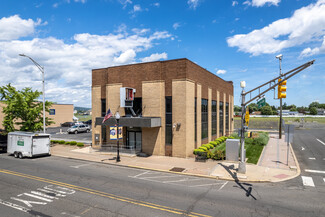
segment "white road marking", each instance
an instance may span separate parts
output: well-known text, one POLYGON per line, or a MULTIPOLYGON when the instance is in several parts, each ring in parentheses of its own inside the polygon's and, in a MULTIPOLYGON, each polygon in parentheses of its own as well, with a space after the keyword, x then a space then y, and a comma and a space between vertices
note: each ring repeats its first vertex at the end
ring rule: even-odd
POLYGON ((135 176, 129 176, 127 177, 135 178, 142 175, 149 173, 151 171, 147 171, 142 173, 141 173, 135 176))
POLYGON ((318 142, 323 143, 321 144, 325 145, 325 143, 322 141, 316 138, 318 142))
POLYGON ((24 212, 29 212, 30 210, 24 207, 20 206, 16 204, 5 201, 4 201, 0 199, 0 204, 16 209, 24 212))
POLYGON ((311 160, 316 160, 316 158, 312 157, 308 158, 311 160))
POLYGON ((10 198, 13 200, 19 201, 23 203, 29 207, 32 207, 32 204, 46 205, 48 203, 43 202, 31 201, 21 199, 13 197, 10 198))
POLYGON ((219 191, 224 188, 222 187, 226 187, 225 186, 228 182, 228 181, 224 183, 218 190, 219 191))
POLYGON ((60 197, 64 197, 67 195, 61 194, 56 192, 43 189, 39 189, 41 188, 37 189, 37 190, 52 194, 54 194, 56 196, 60 197))
POLYGON ((186 178, 184 179, 177 180, 167 181, 162 182, 165 183, 176 182, 191 181, 202 180, 202 178, 196 178, 192 179, 186 178))
POLYGON ((162 178, 174 177, 178 177, 176 176, 156 176, 152 177, 144 177, 142 178, 149 179, 162 178))
POLYGON ((325 174, 325 171, 313 170, 305 169, 305 172, 316 173, 318 173, 325 174))
POLYGON ((304 150, 306 149, 303 147, 301 147, 302 152, 304 150))
POLYGON ((213 183, 209 184, 205 184, 199 185, 188 186, 191 187, 200 187, 212 185, 216 185, 225 184, 223 183, 213 183))
POLYGON ((325 178, 323 178, 324 183, 325 182, 325 178))
POLYGON ((308 186, 315 187, 312 177, 301 176, 303 183, 304 186, 308 186))
POLYGON ((89 163, 87 164, 83 164, 74 166, 70 166, 70 167, 75 168, 79 169, 77 168, 81 167, 86 166, 94 164, 97 164, 95 163, 89 163))
POLYGON ((57 199, 59 198, 55 197, 45 194, 41 192, 35 191, 31 191, 31 193, 36 195, 41 196, 45 198, 53 199, 57 199))
POLYGON ((53 200, 45 198, 35 195, 27 193, 24 193, 24 195, 35 198, 41 200, 43 200, 47 202, 53 202, 53 200))

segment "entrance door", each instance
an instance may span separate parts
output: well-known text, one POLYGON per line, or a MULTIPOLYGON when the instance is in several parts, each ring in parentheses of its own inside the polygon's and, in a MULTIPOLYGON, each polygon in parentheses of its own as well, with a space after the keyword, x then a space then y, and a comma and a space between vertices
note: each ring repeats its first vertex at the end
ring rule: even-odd
POLYGON ((127 134, 127 148, 130 149, 138 151, 136 152, 141 152, 142 148, 142 132, 140 131, 128 131, 127 134))

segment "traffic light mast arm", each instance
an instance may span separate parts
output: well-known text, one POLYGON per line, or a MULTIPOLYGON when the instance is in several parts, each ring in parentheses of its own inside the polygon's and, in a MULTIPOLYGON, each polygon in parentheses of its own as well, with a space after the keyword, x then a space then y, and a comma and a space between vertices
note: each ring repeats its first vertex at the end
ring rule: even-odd
POLYGON ((296 68, 291 70, 286 73, 275 78, 255 88, 247 92, 242 92, 242 97, 248 95, 246 94, 250 94, 250 98, 249 100, 245 102, 245 101, 242 102, 242 106, 245 106, 252 102, 254 100, 262 96, 266 93, 290 78, 298 73, 312 65, 315 61, 316 60, 312 60, 296 68), (260 93, 252 98, 251 96, 252 92, 256 91, 257 89, 259 92, 260 93), (269 84, 269 88, 262 92, 261 93, 261 88, 269 84), (284 78, 279 82, 278 81, 279 77, 280 78, 284 78))

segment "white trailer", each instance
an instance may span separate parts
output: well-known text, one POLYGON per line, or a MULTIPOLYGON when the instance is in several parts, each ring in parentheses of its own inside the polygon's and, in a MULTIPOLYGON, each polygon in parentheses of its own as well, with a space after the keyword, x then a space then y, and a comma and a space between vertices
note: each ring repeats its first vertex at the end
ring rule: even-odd
POLYGON ((43 155, 50 155, 50 134, 27 132, 15 131, 17 132, 11 132, 8 134, 8 138, 7 153, 12 154, 17 158, 17 157, 21 158, 26 157, 31 157, 43 155))

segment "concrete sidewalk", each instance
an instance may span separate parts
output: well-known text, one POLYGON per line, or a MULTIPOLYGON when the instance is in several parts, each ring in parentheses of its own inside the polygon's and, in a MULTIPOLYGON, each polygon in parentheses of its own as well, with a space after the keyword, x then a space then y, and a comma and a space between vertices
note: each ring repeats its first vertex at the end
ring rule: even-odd
POLYGON ((57 156, 111 164, 136 168, 141 168, 167 172, 172 172, 171 170, 176 167, 184 170, 178 173, 183 174, 227 180, 236 180, 248 182, 279 182, 294 178, 300 174, 300 171, 298 163, 291 147, 289 147, 289 161, 287 166, 287 145, 282 137, 281 140, 271 134, 269 142, 264 149, 257 165, 246 163, 246 174, 237 173, 238 162, 220 161, 209 160, 205 162, 195 162, 195 158, 181 158, 160 156, 140 157, 128 154, 121 154, 121 162, 117 163, 114 159, 117 153, 103 152, 90 147, 80 148, 64 145, 54 145, 51 150, 52 155, 57 156))

